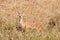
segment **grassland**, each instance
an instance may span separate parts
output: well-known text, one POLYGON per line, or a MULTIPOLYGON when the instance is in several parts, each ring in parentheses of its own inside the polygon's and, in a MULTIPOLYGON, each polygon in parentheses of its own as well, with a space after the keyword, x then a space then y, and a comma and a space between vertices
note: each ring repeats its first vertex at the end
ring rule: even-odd
MULTIPOLYGON (((0 0, 0 40, 60 40, 60 0, 0 0), (24 26, 24 25, 22 25, 23 23, 22 24, 20 23, 21 20, 20 19, 22 19, 23 17, 26 18, 26 20, 29 20, 29 21, 25 21, 28 22, 29 27, 31 27, 31 28, 28 28, 28 26, 27 25, 24 26), (37 29, 37 26, 35 24, 37 24, 38 22, 42 22, 42 26, 40 26, 40 28, 37 29), (29 22, 31 20, 32 24, 31 23, 29 24, 29 22), (33 28, 33 26, 31 26, 31 25, 34 25, 35 28, 33 28), (22 18, 20 18, 20 15, 22 18), (35 21, 35 24, 33 22, 35 21), (33 19, 33 22, 32 22, 33 19), (38 20, 38 21, 37 20, 38 20), (30 25, 31 24, 31 25, 30 25)), ((41 25, 40 23, 38 24, 38 26, 41 25)), ((26 23, 25 23, 26 24, 26 23)))

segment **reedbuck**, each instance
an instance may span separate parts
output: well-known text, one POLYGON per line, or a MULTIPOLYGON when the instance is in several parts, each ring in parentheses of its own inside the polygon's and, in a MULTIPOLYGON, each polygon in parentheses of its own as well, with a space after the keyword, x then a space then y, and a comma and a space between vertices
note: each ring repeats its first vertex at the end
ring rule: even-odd
POLYGON ((22 15, 21 24, 24 26, 26 26, 26 28, 40 28, 42 26, 42 22, 39 20, 40 21, 36 20, 32 20, 34 19, 29 20, 23 16, 22 15))

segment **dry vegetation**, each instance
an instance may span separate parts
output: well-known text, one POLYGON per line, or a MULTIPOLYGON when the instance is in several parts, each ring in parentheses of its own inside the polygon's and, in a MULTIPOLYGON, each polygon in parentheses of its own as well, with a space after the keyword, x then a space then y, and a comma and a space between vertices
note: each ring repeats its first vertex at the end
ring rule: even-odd
POLYGON ((0 40, 60 40, 60 0, 0 0, 0 40))
POLYGON ((54 17, 54 18, 51 18, 48 24, 47 24, 48 25, 41 28, 40 30, 37 30, 36 28, 21 28, 21 25, 20 26, 18 24, 15 24, 15 25, 11 24, 11 22, 8 23, 6 25, 5 23, 4 20, 0 19, 0 40, 59 40, 60 39, 60 26, 59 26, 60 22, 59 22, 60 20, 54 17), (16 28, 17 26, 18 28, 16 28), (17 25, 18 25, 18 26, 17 25))

